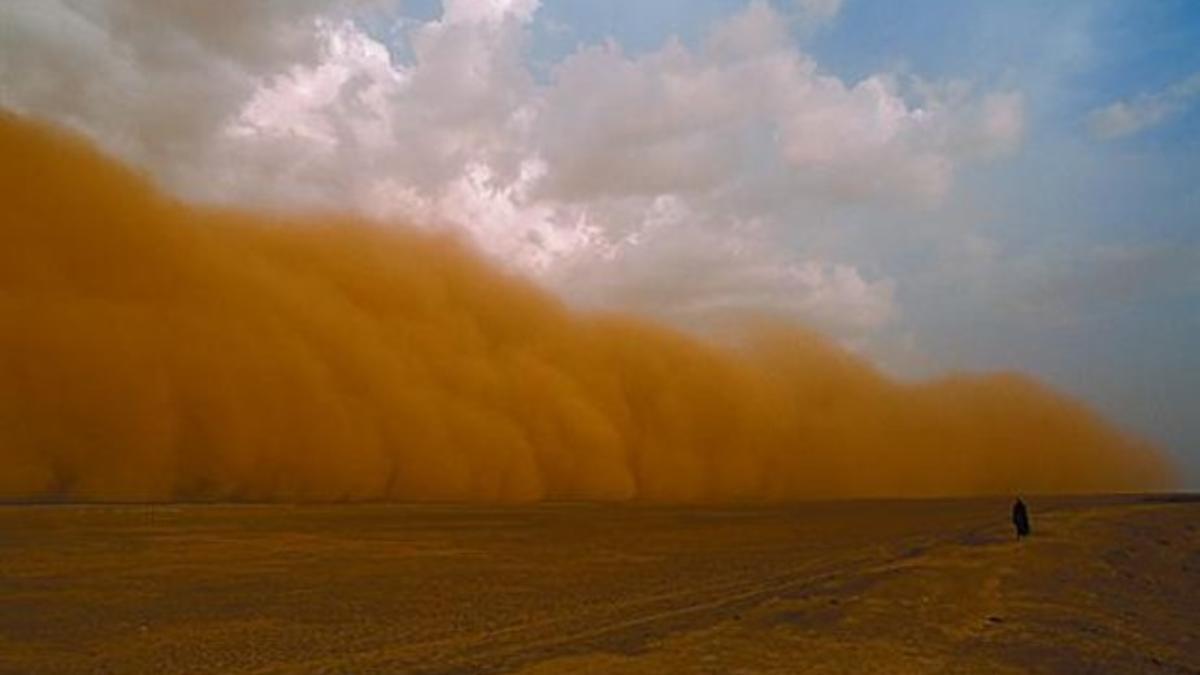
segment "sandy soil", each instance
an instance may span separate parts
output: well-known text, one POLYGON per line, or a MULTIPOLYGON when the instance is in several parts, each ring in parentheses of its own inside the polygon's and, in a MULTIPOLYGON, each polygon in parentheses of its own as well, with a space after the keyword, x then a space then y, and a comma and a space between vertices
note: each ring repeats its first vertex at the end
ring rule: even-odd
POLYGON ((0 506, 0 672, 149 672, 676 673, 907 672, 1200 673, 1200 502, 1182 499, 1096 498, 1030 500, 1036 536, 1020 543, 1010 535, 1007 500, 818 503, 776 508, 675 508, 581 505, 493 508, 450 506, 0 506))

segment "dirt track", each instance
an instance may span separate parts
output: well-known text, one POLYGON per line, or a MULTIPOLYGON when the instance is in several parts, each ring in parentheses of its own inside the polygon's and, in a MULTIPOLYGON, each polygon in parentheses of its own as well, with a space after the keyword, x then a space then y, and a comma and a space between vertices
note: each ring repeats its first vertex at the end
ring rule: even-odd
POLYGON ((1200 515, 1200 503, 1122 499, 1032 500, 1035 538, 1021 543, 1010 538, 1006 500, 823 503, 774 508, 675 508, 581 505, 492 508, 452 506, 61 506, 0 508, 0 672, 647 672, 1200 672, 1200 515))

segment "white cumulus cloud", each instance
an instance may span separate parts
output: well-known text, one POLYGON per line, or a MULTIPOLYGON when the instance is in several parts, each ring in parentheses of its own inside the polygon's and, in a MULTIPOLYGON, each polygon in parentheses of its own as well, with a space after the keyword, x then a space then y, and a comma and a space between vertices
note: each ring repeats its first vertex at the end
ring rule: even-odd
MULTIPOLYGON (((943 201, 959 167, 1014 151, 1023 133, 1023 98, 1013 91, 977 92, 962 83, 932 83, 880 73, 850 83, 828 73, 789 38, 789 19, 761 0, 712 27, 707 39, 692 48, 672 39, 651 52, 628 55, 616 41, 580 47, 538 80, 526 59, 538 0, 445 0, 442 16, 425 22, 406 20, 400 36, 412 57, 399 62, 383 38, 365 28, 359 13, 365 1, 226 3, 42 0, 16 0, 0 5, 0 105, 79 128, 189 198, 275 208, 351 208, 381 219, 461 229, 496 259, 535 276, 582 305, 632 308, 688 324, 711 312, 741 309, 767 310, 815 322, 835 334, 854 336, 877 330, 897 315, 894 281, 844 260, 822 258, 788 244, 810 210, 868 203, 921 209, 943 201)), ((804 0, 800 12, 826 21, 838 14, 840 1, 804 0)))

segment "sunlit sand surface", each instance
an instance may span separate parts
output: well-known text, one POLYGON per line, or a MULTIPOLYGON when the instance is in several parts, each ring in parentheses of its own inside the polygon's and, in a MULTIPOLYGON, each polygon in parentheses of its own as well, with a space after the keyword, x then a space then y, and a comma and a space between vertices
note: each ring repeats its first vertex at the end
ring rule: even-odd
POLYGON ((1006 499, 822 503, 768 508, 679 508, 566 504, 508 508, 452 506, 11 506, 0 508, 0 671, 16 673, 99 672, 727 673, 944 672, 1199 672, 1200 659, 1200 501, 1128 498, 1030 499, 1035 536, 1020 543, 1011 536, 1006 499))

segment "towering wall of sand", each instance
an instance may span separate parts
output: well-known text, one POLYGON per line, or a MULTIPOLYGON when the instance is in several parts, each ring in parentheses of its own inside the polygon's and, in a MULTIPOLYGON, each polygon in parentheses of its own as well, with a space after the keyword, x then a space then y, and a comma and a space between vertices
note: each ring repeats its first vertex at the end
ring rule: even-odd
POLYGON ((328 500, 376 498, 482 500, 590 499, 713 500, 1146 489, 1170 482, 1169 468, 1154 449, 1120 432, 1080 405, 1020 375, 961 376, 914 386, 898 384, 810 333, 756 328, 741 350, 723 350, 631 318, 576 315, 525 282, 505 276, 451 241, 331 219, 277 221, 257 216, 183 206, 157 193, 145 182, 71 138, 0 115, 0 498, 136 500, 202 499, 328 500))

